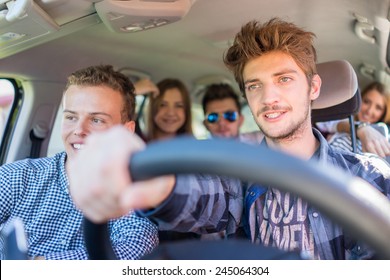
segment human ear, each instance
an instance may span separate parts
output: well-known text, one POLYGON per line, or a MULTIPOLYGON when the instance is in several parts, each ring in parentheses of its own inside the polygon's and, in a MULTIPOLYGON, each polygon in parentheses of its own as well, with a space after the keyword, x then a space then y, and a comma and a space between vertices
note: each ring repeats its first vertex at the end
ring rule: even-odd
POLYGON ((130 132, 134 133, 135 131, 135 121, 129 121, 124 124, 124 125, 130 132))
POLYGON ((310 96, 310 98, 312 101, 318 98, 320 93, 320 89, 321 87, 322 81, 319 75, 317 74, 316 74, 312 77, 311 81, 310 96))

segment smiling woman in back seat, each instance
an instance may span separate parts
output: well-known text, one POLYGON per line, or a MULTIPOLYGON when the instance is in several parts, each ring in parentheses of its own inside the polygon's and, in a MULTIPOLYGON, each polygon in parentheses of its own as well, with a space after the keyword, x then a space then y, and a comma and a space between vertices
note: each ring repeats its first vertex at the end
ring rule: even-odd
MULTIPOLYGON (((358 139, 356 149, 358 153, 367 152, 373 153, 383 157, 390 154, 390 145, 386 139, 375 129, 368 125, 382 122, 388 125, 390 120, 390 109, 388 111, 390 99, 385 87, 381 82, 373 81, 361 92, 362 102, 360 110, 355 117, 356 134, 358 139)), ((328 137, 330 145, 353 152, 352 151, 352 146, 348 119, 344 120, 342 121, 337 121, 329 122, 326 124, 317 124, 321 130, 332 134, 328 137)))

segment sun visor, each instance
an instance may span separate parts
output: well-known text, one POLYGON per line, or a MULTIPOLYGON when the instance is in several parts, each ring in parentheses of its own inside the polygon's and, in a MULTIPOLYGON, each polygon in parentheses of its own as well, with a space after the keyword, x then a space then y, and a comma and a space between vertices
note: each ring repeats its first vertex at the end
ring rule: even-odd
POLYGON ((0 48, 2 49, 15 44, 18 44, 33 37, 38 37, 58 30, 60 28, 55 21, 42 9, 33 1, 7 1, 0 12, 0 28, 1 32, 0 37, 0 48))
POLYGON ((93 8, 93 4, 82 1, 47 1, 38 5, 34 0, 0 0, 0 58, 8 56, 70 33, 91 25, 98 24, 100 20, 93 8))

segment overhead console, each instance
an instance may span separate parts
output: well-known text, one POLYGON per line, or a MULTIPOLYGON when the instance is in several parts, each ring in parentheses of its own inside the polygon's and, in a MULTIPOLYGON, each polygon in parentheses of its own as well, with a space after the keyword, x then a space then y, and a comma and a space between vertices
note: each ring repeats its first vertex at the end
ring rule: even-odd
POLYGON ((70 0, 42 0, 38 1, 30 0, 0 0, 0 58, 8 56, 37 45, 81 29, 101 22, 95 11, 91 1, 70 0))
POLYGON ((43 43, 74 32, 87 27, 103 22, 108 29, 114 32, 123 33, 128 33, 140 31, 161 26, 178 21, 186 15, 192 5, 197 0, 0 0, 0 59, 43 43))
POLYGON ((122 33, 128 33, 142 31, 172 23, 182 19, 187 14, 195 0, 115 0, 106 0, 95 3, 96 10, 102 20, 110 31, 122 33))

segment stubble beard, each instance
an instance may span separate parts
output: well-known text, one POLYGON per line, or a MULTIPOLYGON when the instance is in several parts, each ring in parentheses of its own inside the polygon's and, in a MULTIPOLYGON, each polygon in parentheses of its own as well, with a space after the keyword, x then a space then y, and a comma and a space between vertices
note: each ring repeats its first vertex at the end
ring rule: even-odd
POLYGON ((312 126, 308 124, 312 124, 308 120, 311 116, 310 112, 311 108, 310 101, 308 98, 304 107, 305 109, 304 113, 301 118, 296 122, 291 124, 286 128, 282 131, 276 133, 278 134, 272 134, 262 127, 260 123, 256 120, 257 125, 262 132, 266 138, 275 143, 290 142, 296 139, 302 138, 303 135, 306 130, 312 126))

